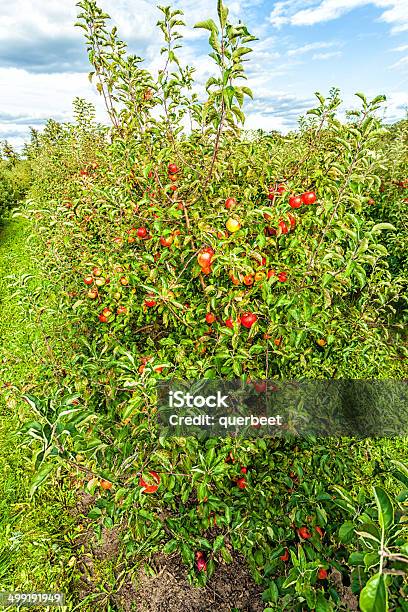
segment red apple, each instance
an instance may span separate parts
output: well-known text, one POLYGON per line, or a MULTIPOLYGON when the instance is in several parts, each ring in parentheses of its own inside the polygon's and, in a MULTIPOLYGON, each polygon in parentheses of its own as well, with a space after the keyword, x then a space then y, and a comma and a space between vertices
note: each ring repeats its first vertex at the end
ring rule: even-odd
POLYGON ((302 193, 301 199, 302 201, 305 205, 309 205, 315 203, 317 199, 315 192, 307 192, 303 194, 302 193))
POLYGON ((296 209, 296 208, 300 208, 302 204, 302 197, 300 196, 291 196, 293 197, 289 198, 289 203, 290 207, 296 209))
POLYGON ((207 323, 207 324, 211 325, 216 319, 215 315, 213 313, 209 312, 210 313, 207 313, 205 318, 207 323))
POLYGON ((249 329, 250 328, 255 324, 257 320, 257 316, 255 314, 251 313, 245 313, 241 316, 240 320, 241 324, 245 327, 249 329))

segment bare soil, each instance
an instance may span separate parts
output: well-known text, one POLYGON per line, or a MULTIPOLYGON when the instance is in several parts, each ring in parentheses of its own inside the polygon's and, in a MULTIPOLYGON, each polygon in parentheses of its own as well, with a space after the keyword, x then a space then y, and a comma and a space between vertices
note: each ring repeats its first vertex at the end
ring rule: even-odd
POLYGON ((147 576, 143 573, 139 574, 138 593, 139 601, 137 611, 144 612, 229 612, 235 610, 250 612, 262 612, 264 608, 261 597, 262 590, 252 579, 247 566, 243 559, 236 557, 231 564, 217 566, 216 572, 208 582, 205 588, 195 588, 188 583, 186 572, 179 557, 175 555, 170 557, 158 556, 153 561, 153 566, 157 573, 154 577, 147 576))
POLYGON ((197 588, 188 583, 186 568, 177 554, 169 556, 157 554, 148 563, 154 571, 154 576, 149 575, 142 569, 140 560, 124 560, 121 554, 121 530, 117 528, 109 529, 103 528, 99 539, 95 538, 90 519, 84 518, 96 499, 84 492, 78 499, 76 510, 82 529, 76 543, 79 577, 73 586, 77 599, 83 602, 82 610, 102 612, 112 608, 119 612, 262 612, 264 608, 261 595, 263 589, 252 580, 248 566, 242 557, 235 555, 231 564, 218 565, 214 574, 205 587, 197 588), (113 577, 117 579, 115 584, 103 582, 99 574, 98 567, 101 562, 111 562, 113 577))

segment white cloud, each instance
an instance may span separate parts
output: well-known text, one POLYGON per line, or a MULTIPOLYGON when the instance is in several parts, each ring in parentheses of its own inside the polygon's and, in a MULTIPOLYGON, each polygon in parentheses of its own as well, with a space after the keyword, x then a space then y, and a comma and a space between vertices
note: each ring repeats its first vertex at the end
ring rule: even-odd
POLYGON ((312 56, 313 61, 314 60, 327 60, 337 58, 342 56, 342 53, 339 51, 332 51, 334 52, 321 53, 317 53, 312 56))
POLYGON ((277 3, 270 15, 269 20, 275 27, 280 27, 284 25, 305 26, 309 26, 336 19, 348 13, 354 9, 371 5, 383 10, 380 16, 380 20, 389 24, 392 28, 393 33, 400 32, 408 30, 408 2, 405 0, 311 0, 300 3, 299 0, 285 0, 287 1, 277 3))
POLYGON ((406 116, 408 109, 408 92, 406 91, 403 92, 395 91, 390 93, 387 97, 386 110, 386 116, 387 120, 394 121, 398 120, 406 116))
MULTIPOLYGON (((71 116, 73 97, 80 96, 85 97, 96 105, 101 119, 104 115, 102 101, 88 81, 86 73, 71 73, 68 79, 66 74, 33 74, 23 69, 11 68, 0 68, 0 88, 2 94, 0 98, 0 117, 3 115, 17 118, 26 116, 28 125, 31 117, 36 124, 39 120, 54 117, 60 120, 68 120, 71 116)), ((10 122, 14 122, 11 117, 10 122)))
POLYGON ((407 50, 408 50, 408 45, 403 45, 396 47, 390 50, 392 51, 395 52, 403 52, 407 50))
POLYGON ((401 58, 396 62, 390 66, 393 69, 401 69, 408 68, 408 55, 401 58))
POLYGON ((297 48, 291 49, 288 52, 288 56, 296 56, 308 53, 308 52, 320 49, 333 47, 337 44, 333 42, 315 42, 313 43, 309 43, 297 48))

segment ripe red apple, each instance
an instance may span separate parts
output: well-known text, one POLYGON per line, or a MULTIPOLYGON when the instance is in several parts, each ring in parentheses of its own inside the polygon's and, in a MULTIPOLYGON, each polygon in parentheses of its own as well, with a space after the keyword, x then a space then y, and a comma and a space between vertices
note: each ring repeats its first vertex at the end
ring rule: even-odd
POLYGON ((280 272, 277 277, 279 282, 281 282, 282 283, 287 281, 287 273, 285 272, 280 272))
POLYGON ((305 525, 297 530, 297 532, 300 538, 305 539, 307 539, 311 538, 311 535, 307 527, 305 525))
POLYGON ((315 192, 307 192, 303 194, 302 193, 301 199, 302 201, 305 205, 309 205, 315 203, 317 199, 315 192))
POLYGON ((286 547, 284 554, 280 556, 280 559, 285 562, 289 560, 289 552, 287 548, 286 547))
POLYGON ((277 190, 279 194, 283 194, 286 190, 286 186, 283 184, 279 184, 277 188, 277 190))
POLYGON ((240 471, 242 474, 246 474, 247 473, 247 469, 246 467, 242 467, 240 471))
POLYGON ((276 276, 276 271, 273 269, 269 270, 268 269, 267 278, 269 279, 274 276, 276 276))
POLYGON ((258 393, 265 393, 267 387, 267 383, 264 381, 260 382, 254 382, 253 385, 255 389, 258 393))
POLYGON ((172 235, 171 235, 167 237, 161 236, 160 238, 160 242, 163 247, 170 247, 173 242, 174 239, 172 235))
POLYGON ((100 484, 101 488, 105 490, 109 490, 112 488, 113 484, 112 482, 105 480, 101 480, 100 484))
POLYGON ((107 323, 108 319, 104 314, 100 314, 99 317, 99 321, 103 323, 107 323))
POLYGON ((155 493, 158 489, 160 485, 151 485, 147 483, 146 482, 143 478, 139 478, 139 484, 142 488, 142 493, 147 494, 151 494, 155 493))
POLYGON ((244 477, 240 478, 236 481, 237 486, 241 489, 245 489, 247 485, 246 481, 244 477))
POLYGON ((288 217, 290 224, 291 229, 294 229, 296 226, 296 220, 294 216, 289 213, 288 216, 288 217))
POLYGON ((290 207, 296 209, 296 208, 300 208, 302 205, 302 197, 300 196, 293 196, 289 198, 289 203, 290 207))
POLYGON ((92 276, 89 275, 84 278, 84 283, 88 286, 93 284, 94 280, 92 276))
POLYGON ((202 250, 202 252, 208 253, 212 256, 214 256, 215 252, 212 248, 213 247, 204 247, 202 250))
POLYGON ((171 174, 176 174, 179 172, 179 168, 178 168, 177 164, 173 163, 170 163, 168 166, 168 172, 171 174))
POLYGON ((202 251, 204 252, 199 253, 197 257, 197 261, 200 267, 203 268, 207 268, 211 265, 212 257, 211 253, 202 251))
POLYGON ((225 203, 225 207, 226 209, 230 209, 236 205, 237 203, 236 199, 231 197, 227 199, 225 203))
POLYGON ((216 319, 215 315, 213 313, 209 312, 210 313, 207 313, 205 318, 207 323, 207 324, 211 325, 216 319))
POLYGON ((282 234, 287 234, 289 231, 289 229, 285 222, 281 219, 278 224, 278 225, 282 232, 282 234))
POLYGON ((119 306, 117 310, 117 314, 119 315, 123 314, 127 314, 127 308, 123 306, 119 306))
POLYGON ((328 576, 327 570, 323 568, 321 568, 318 570, 317 577, 319 580, 323 580, 327 579, 327 574, 328 576))
POLYGON ((245 313, 241 316, 240 320, 241 324, 245 327, 249 329, 250 328, 255 324, 257 320, 257 316, 255 314, 251 313, 245 313))
POLYGON ((137 229, 137 236, 140 238, 145 238, 147 235, 147 229, 145 227, 141 227, 137 229))
POLYGON ((177 187, 178 189, 177 185, 173 184, 171 185, 170 186, 170 190, 174 192, 177 191, 177 187))
POLYGON ((196 564, 198 572, 199 571, 206 571, 207 569, 207 565, 205 560, 202 556, 200 557, 199 557, 196 564))
POLYGON ((233 329, 234 325, 233 319, 232 318, 228 318, 225 322, 226 327, 231 328, 229 329, 233 329))

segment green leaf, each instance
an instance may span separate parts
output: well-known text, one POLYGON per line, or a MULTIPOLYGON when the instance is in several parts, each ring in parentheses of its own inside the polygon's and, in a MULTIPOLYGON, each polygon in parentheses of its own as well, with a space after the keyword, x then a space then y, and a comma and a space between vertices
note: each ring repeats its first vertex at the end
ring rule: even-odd
POLYGON ((102 510, 100 508, 96 507, 95 507, 88 512, 87 517, 94 520, 100 518, 102 514, 102 510))
POLYGON ((361 612, 388 612, 389 609, 388 604, 388 595, 385 583, 385 579, 383 575, 378 573, 371 577, 361 592, 359 601, 361 612))
POLYGON ((378 552, 372 552, 364 555, 364 563, 366 567, 367 571, 368 570, 374 566, 379 564, 380 560, 380 556, 379 556, 378 552))
POLYGON ((176 539, 175 541, 174 539, 167 542, 163 549, 163 553, 166 554, 170 554, 174 552, 177 548, 178 545, 176 539))
POLYGON ((356 530, 357 536, 358 535, 364 539, 376 542, 379 545, 381 541, 381 535, 379 530, 377 526, 373 523, 365 523, 360 527, 356 530))
POLYGON ((356 552, 352 552, 349 557, 348 562, 349 565, 354 566, 363 566, 364 564, 364 553, 356 552))
POLYGON ((54 468, 55 466, 52 464, 50 464, 43 466, 43 467, 34 477, 31 484, 29 492, 30 497, 32 497, 41 484, 46 480, 54 468))
POLYGON ((226 25, 229 12, 228 8, 223 4, 222 0, 218 0, 217 6, 217 10, 221 26, 223 29, 226 25))
POLYGON ((222 548, 224 544, 224 537, 223 535, 219 535, 215 540, 213 546, 213 552, 215 552, 222 548))
POLYGON ((365 103, 367 102, 366 98, 364 94, 360 92, 358 92, 354 94, 358 97, 365 103))
POLYGON ((346 521, 339 529, 339 538, 342 543, 349 543, 352 541, 354 534, 355 527, 353 523, 349 521, 346 521))
POLYGON ((371 231, 373 233, 375 233, 384 230, 396 231, 396 229, 392 224, 388 223, 381 223, 374 225, 371 231))
MULTIPOLYGON (((262 597, 263 601, 268 602, 277 603, 277 602, 279 598, 279 591, 275 581, 271 581, 271 582, 267 590, 262 593, 262 597)), ((264 612, 266 612, 265 609, 264 612)))
POLYGON ((323 592, 319 591, 317 594, 317 598, 315 608, 315 612, 332 612, 333 608, 333 606, 331 602, 326 600, 326 599, 323 592))
POLYGON ((215 33, 215 35, 218 35, 219 33, 218 27, 212 19, 207 19, 209 20, 201 21, 194 25, 194 28, 198 28, 210 30, 208 31, 215 33))
POLYGON ((393 471, 393 476, 397 479, 403 484, 408 487, 408 468, 405 464, 401 462, 396 460, 392 460, 391 463, 397 467, 397 470, 393 471))
POLYGON ((380 487, 374 487, 374 493, 378 509, 379 517, 379 522, 382 529, 388 529, 393 524, 394 520, 394 509, 391 501, 388 495, 385 490, 380 487))

